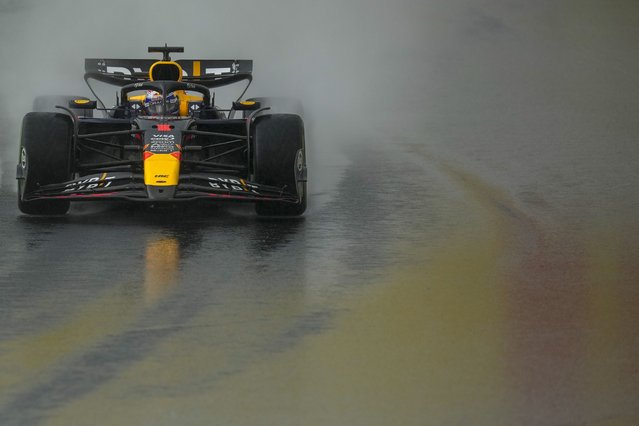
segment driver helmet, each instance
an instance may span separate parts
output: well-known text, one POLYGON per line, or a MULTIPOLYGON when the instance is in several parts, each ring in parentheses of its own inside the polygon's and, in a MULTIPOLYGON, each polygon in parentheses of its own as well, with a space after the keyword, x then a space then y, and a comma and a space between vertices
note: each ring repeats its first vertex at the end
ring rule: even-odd
MULTIPOLYGON (((151 116, 158 115, 162 115, 163 109, 162 105, 164 100, 162 96, 159 92, 152 90, 147 90, 144 101, 144 109, 147 114, 151 116)), ((165 115, 177 115, 179 111, 179 100, 173 91, 166 96, 166 106, 165 115)))

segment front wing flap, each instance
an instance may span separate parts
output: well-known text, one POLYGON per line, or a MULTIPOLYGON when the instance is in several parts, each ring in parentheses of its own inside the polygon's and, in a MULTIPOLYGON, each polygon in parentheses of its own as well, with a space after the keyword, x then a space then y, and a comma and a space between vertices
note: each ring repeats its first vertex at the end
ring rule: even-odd
MULTIPOLYGON (((143 175, 126 172, 107 172, 85 176, 71 181, 43 186, 24 196, 25 201, 49 199, 89 200, 104 199, 115 199, 144 202, 158 202, 159 200, 149 197, 143 175)), ((237 177, 215 174, 199 173, 181 175, 173 198, 161 200, 163 202, 189 201, 199 199, 222 199, 244 201, 273 201, 298 203, 299 199, 295 193, 287 192, 291 189, 285 187, 281 188, 253 183, 237 177)))

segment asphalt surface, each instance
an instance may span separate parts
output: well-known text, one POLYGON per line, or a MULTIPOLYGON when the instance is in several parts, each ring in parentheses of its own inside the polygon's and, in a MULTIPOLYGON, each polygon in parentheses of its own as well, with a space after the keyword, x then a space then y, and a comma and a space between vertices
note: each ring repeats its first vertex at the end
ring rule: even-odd
MULTIPOLYGON (((396 83, 372 93, 370 100, 386 94, 372 120, 355 109, 345 110, 342 122, 312 106, 307 114, 311 188, 310 209, 303 218, 283 221, 258 219, 247 205, 153 209, 116 204, 78 204, 65 217, 47 218, 20 215, 14 202, 11 141, 3 140, 0 204, 0 425, 46 424, 411 425, 634 425, 639 423, 639 266, 639 193, 639 99, 637 95, 639 10, 634 2, 483 2, 479 7, 460 1, 445 13, 402 3, 407 11, 436 12, 424 34, 424 46, 393 53, 417 74, 405 74, 410 84, 396 83)), ((19 120, 5 117, 2 124, 17 134, 19 120)), ((377 69, 374 77, 389 78, 397 69, 377 69)))

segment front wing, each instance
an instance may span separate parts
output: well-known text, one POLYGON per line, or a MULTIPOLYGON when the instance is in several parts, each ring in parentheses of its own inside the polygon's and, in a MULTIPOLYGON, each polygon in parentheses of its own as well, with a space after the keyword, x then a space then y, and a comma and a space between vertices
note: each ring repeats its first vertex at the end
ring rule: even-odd
POLYGON ((281 188, 253 183, 240 178, 216 174, 198 173, 181 175, 177 187, 153 187, 154 191, 150 190, 144 183, 144 175, 125 172, 106 172, 100 174, 88 175, 71 181, 43 186, 32 192, 24 195, 24 201, 54 199, 66 199, 74 201, 104 199, 115 199, 142 202, 175 202, 207 199, 211 200, 272 201, 298 203, 299 199, 295 193, 289 192, 295 188, 281 188), (157 198, 157 188, 165 188, 172 194, 168 197, 157 198))

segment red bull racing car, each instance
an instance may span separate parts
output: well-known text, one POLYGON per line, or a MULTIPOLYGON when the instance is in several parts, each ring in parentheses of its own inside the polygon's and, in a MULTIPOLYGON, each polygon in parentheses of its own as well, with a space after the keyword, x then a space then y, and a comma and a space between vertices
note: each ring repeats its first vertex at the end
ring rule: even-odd
POLYGON ((31 112, 24 117, 17 170, 19 208, 23 213, 41 215, 66 214, 72 201, 117 199, 136 202, 165 203, 200 200, 231 200, 253 202, 258 216, 297 216, 304 213, 307 201, 306 186, 307 173, 303 121, 298 113, 276 113, 272 105, 278 98, 258 98, 241 101, 244 92, 226 111, 215 105, 213 88, 241 82, 251 83, 252 77, 252 60, 171 60, 170 53, 185 51, 182 47, 165 47, 149 47, 149 52, 163 53, 163 60, 85 59, 85 80, 96 98, 70 97, 65 105, 55 105, 57 112, 31 112), (90 84, 94 80, 120 87, 114 108, 106 108, 90 84))

